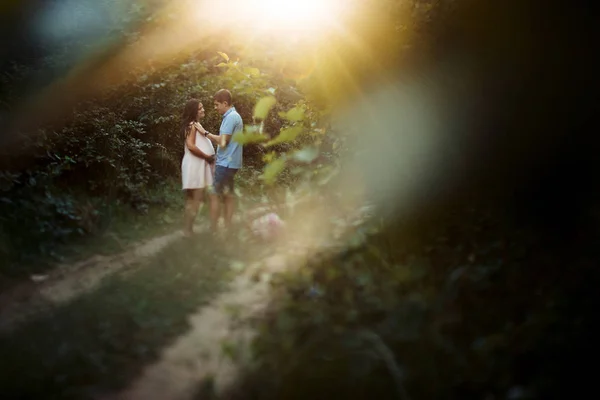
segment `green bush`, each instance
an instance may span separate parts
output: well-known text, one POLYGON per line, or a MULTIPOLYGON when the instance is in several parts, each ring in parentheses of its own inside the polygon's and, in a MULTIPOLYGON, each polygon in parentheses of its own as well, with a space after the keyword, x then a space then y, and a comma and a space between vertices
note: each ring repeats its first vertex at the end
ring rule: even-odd
MULTIPOLYGON (((132 70, 126 84, 118 87, 107 87, 101 95, 77 105, 68 119, 50 126, 44 126, 35 131, 22 132, 3 156, 3 170, 0 179, 1 188, 0 217, 4 232, 12 232, 3 238, 3 248, 11 249, 8 259, 17 264, 24 255, 52 255, 55 244, 101 232, 108 224, 106 219, 111 217, 107 205, 125 205, 138 212, 146 212, 154 186, 179 179, 181 158, 183 154, 183 137, 180 131, 180 115, 184 104, 191 96, 200 99, 208 110, 204 125, 209 131, 218 132, 221 118, 212 108, 212 95, 220 88, 229 88, 234 94, 234 102, 249 131, 258 126, 253 114, 255 105, 260 98, 274 93, 278 101, 264 122, 265 137, 275 138, 281 128, 286 126, 285 112, 292 107, 297 97, 286 95, 291 83, 237 61, 233 62, 223 53, 202 51, 189 56, 183 63, 174 64, 152 74, 132 70)), ((242 186, 257 195, 265 183, 258 171, 262 171, 275 154, 291 151, 314 141, 307 137, 292 144, 290 137, 266 149, 258 144, 247 143, 244 150, 245 168, 239 179, 242 186)), ((30 74, 29 70, 16 68, 22 75, 4 75, 5 79, 15 87, 30 74)), ((277 172, 279 182, 292 182, 294 178, 288 168, 277 172)), ((15 101, 14 94, 9 89, 4 96, 15 101)), ((310 127, 308 120, 297 122, 310 127)))

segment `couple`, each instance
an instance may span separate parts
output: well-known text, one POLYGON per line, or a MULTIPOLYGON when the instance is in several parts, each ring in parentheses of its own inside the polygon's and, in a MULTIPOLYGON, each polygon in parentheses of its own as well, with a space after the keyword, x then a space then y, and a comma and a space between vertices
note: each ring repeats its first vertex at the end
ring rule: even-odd
POLYGON ((210 211, 211 231, 216 232, 222 208, 224 212, 225 227, 229 230, 235 206, 234 177, 236 173, 242 166, 242 145, 232 140, 232 135, 243 131, 243 122, 232 103, 232 95, 227 89, 221 89, 214 96, 214 107, 223 117, 218 136, 208 132, 199 122, 205 115, 203 104, 198 100, 190 98, 184 109, 182 121, 182 129, 185 133, 185 152, 182 163, 182 181, 185 194, 184 235, 188 237, 193 234, 193 224, 201 202, 205 201, 206 190, 210 198, 210 211), (218 146, 216 154, 213 147, 213 143, 218 146))

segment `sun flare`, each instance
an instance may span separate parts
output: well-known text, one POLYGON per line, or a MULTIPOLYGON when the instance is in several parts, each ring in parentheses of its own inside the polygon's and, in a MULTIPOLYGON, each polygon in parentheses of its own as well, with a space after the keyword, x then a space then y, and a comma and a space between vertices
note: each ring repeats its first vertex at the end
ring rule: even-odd
POLYGON ((344 8, 343 4, 347 4, 348 0, 344 1, 340 0, 229 0, 225 9, 215 1, 205 17, 211 18, 211 16, 220 20, 234 21, 238 28, 249 28, 256 31, 295 32, 315 32, 322 33, 337 23, 340 19, 344 8))
POLYGON ((270 22, 277 22, 283 25, 292 25, 298 27, 321 24, 325 23, 333 16, 335 9, 333 1, 310 0, 296 0, 290 1, 268 0, 258 0, 248 3, 255 11, 258 17, 263 17, 270 22))

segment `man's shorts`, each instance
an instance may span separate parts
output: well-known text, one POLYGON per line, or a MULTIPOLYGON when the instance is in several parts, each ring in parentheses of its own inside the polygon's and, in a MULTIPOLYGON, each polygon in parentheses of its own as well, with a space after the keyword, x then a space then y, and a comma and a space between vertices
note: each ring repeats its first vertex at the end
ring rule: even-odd
POLYGON ((234 195, 234 179, 235 175, 238 170, 236 169, 226 167, 218 165, 215 168, 214 180, 213 184, 210 189, 210 193, 221 195, 234 195))

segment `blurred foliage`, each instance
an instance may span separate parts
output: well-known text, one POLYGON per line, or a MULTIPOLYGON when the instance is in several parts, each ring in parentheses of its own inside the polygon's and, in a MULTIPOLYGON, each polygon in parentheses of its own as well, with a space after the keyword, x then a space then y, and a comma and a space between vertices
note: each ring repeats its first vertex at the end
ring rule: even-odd
POLYGON ((254 357, 237 385, 221 397, 229 399, 328 399, 334 397, 353 399, 534 399, 563 398, 574 390, 570 383, 578 381, 581 370, 572 370, 573 363, 592 345, 598 300, 591 283, 599 278, 590 252, 557 258, 548 252, 549 243, 537 237, 534 230, 521 230, 508 223, 504 210, 475 207, 468 201, 409 225, 405 221, 343 222, 333 209, 330 221, 322 221, 321 229, 331 229, 338 224, 351 229, 339 242, 327 244, 335 250, 322 252, 296 270, 276 273, 269 277, 273 296, 266 311, 247 322, 259 332, 252 345, 254 357), (570 272, 564 268, 565 259, 569 262, 570 272))
MULTIPOLYGON (((110 225, 111 209, 127 207, 144 214, 153 203, 163 205, 172 200, 152 198, 156 187, 178 179, 183 148, 180 115, 186 101, 193 96, 203 101, 208 112, 203 125, 212 132, 218 132, 221 118, 212 110, 212 96, 219 88, 229 88, 234 94, 236 107, 246 123, 247 133, 238 139, 246 141, 244 153, 246 167, 240 178, 243 188, 248 186, 250 196, 259 197, 265 183, 272 184, 279 175, 279 182, 295 180, 288 169, 268 167, 264 177, 260 173, 273 154, 297 149, 303 144, 319 144, 323 139, 310 137, 321 113, 313 109, 313 118, 303 121, 307 103, 302 101, 301 110, 292 108, 301 95, 294 89, 294 81, 254 67, 208 45, 163 68, 154 70, 143 67, 129 72, 124 85, 106 87, 99 93, 78 103, 71 114, 48 125, 18 132, 3 150, 0 180, 0 215, 3 265, 12 266, 4 272, 22 274, 28 271, 22 265, 23 256, 53 256, 56 244, 67 243, 74 238, 102 233, 110 225), (258 120, 254 118, 255 105, 264 103, 266 97, 270 103, 258 120), (269 154, 264 146, 249 143, 268 140, 269 154), (293 145, 293 140, 302 133, 305 138, 293 145)), ((21 102, 21 88, 37 76, 38 70, 26 65, 14 65, 2 73, 4 112, 21 102)), ((163 12, 147 17, 148 26, 164 24, 163 12)), ((126 18, 139 20, 144 7, 133 7, 126 18)), ((46 58, 39 69, 43 70, 50 62, 69 63, 70 59, 59 60, 56 55, 52 60, 46 58)), ((128 32, 127 41, 136 33, 128 32)))

